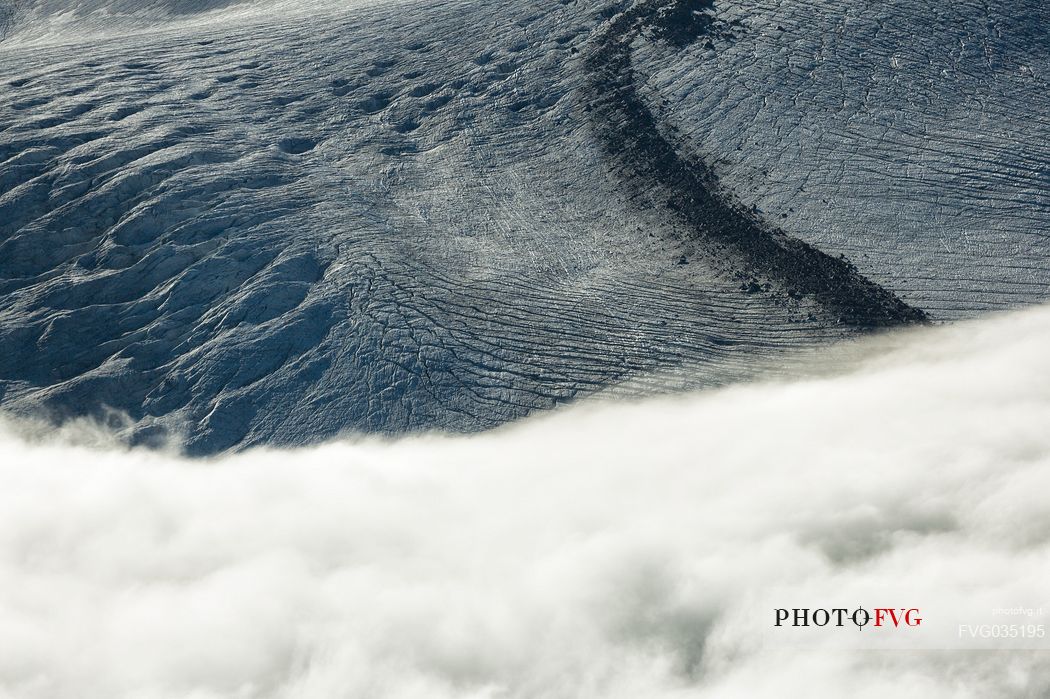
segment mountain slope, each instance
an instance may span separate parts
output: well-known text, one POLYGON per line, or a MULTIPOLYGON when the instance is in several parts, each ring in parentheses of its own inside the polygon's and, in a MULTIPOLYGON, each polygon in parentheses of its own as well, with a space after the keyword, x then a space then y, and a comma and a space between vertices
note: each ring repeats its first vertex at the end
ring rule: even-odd
MULTIPOLYGON (((1018 207, 1031 221, 1028 230, 996 229, 1013 246, 1033 245, 1033 256, 1015 275, 989 277, 976 298, 958 281, 992 267, 996 258, 934 253, 943 228, 869 228, 848 237, 841 222, 853 209, 843 205, 838 227, 813 224, 812 207, 833 187, 836 200, 862 199, 896 180, 853 164, 872 144, 856 139, 854 153, 821 154, 810 178, 837 166, 844 175, 821 186, 790 189, 781 177, 747 179, 753 157, 795 168, 791 145, 825 142, 775 120, 792 112, 772 105, 752 124, 741 100, 726 98, 759 22, 812 10, 836 17, 839 5, 774 3, 753 15, 733 3, 681 2, 394 3, 241 6, 189 19, 162 12, 153 31, 126 36, 145 16, 67 23, 45 35, 25 25, 0 46, 0 295, 0 399, 7 410, 64 417, 116 410, 132 418, 128 438, 139 441, 178 431, 192 454, 265 443, 304 443, 347 431, 480 430, 603 388, 637 392, 652 383, 720 384, 788 360, 791 351, 885 326, 956 315, 1045 296, 1047 208, 1040 198, 1018 207), (756 146, 728 149, 727 132, 752 134, 756 146), (799 212, 782 216, 773 199, 799 212)), ((946 163, 969 161, 974 144, 946 138, 926 145, 946 163)), ((1040 176, 1003 166, 996 184, 1042 192, 1040 176)), ((919 209, 952 189, 938 183, 921 192, 919 209)), ((967 208, 971 229, 993 218, 980 205, 967 208)), ((748 85, 752 101, 782 87, 748 85)), ((859 47, 872 40, 859 28, 850 39, 859 47)))

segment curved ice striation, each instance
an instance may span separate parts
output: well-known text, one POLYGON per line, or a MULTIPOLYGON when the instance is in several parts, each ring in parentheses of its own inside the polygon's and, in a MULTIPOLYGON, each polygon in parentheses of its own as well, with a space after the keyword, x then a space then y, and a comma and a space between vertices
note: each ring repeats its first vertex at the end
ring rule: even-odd
POLYGON ((662 125, 680 138, 681 148, 713 166, 724 186, 767 219, 830 254, 845 254, 870 278, 939 319, 954 319, 1046 298, 1050 272, 1050 6, 1040 0, 936 2, 932 0, 846 1, 718 0, 712 29, 703 39, 682 48, 654 41, 636 47, 635 75, 662 125))
POLYGON ((253 6, 244 0, 8 0, 0 6, 0 37, 16 43, 45 42, 50 43, 80 39, 99 34, 125 34, 160 28, 168 24, 182 20, 189 20, 219 10, 235 7, 248 10, 253 6))
POLYGON ((791 351, 894 324, 953 318, 1045 298, 1050 277, 1047 142, 1045 8, 1033 0, 1013 0, 994 10, 977 3, 894 2, 871 9, 865 3, 531 2, 241 4, 160 2, 123 7, 114 1, 92 5, 47 1, 14 6, 0 59, 0 399, 7 410, 63 417, 119 411, 131 417, 130 438, 139 442, 176 429, 192 453, 319 440, 343 431, 481 430, 601 389, 634 392, 671 383, 721 384, 788 361, 791 351), (75 9, 59 22, 38 18, 62 5, 75 9))

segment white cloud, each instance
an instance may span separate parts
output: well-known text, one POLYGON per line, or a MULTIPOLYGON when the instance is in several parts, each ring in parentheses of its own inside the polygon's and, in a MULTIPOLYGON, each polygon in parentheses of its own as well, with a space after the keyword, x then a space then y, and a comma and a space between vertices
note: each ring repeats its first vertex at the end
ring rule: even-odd
POLYGON ((953 327, 884 336, 833 351, 811 378, 631 404, 589 404, 481 436, 338 444, 291 452, 257 452, 205 462, 134 450, 71 443, 78 428, 44 441, 32 425, 7 423, 0 469, 0 697, 140 698, 519 697, 923 697, 1038 696, 1050 692, 1050 654, 1034 650, 980 652, 955 629, 996 607, 1047 604, 1050 571, 1050 309, 1042 308, 953 327), (926 624, 914 633, 830 628, 802 635, 771 628, 775 606, 921 606, 926 624))

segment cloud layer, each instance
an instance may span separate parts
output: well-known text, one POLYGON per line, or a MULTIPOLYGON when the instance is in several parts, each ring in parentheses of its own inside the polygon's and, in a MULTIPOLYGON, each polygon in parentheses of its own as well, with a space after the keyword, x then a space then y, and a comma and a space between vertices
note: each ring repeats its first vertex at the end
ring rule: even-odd
POLYGON ((959 639, 958 625, 988 622, 992 608, 1047 606, 1050 574, 1050 309, 1042 308, 948 328, 883 336, 824 355, 809 378, 629 404, 592 403, 481 436, 338 444, 294 452, 257 452, 206 462, 106 445, 106 434, 83 425, 43 438, 33 425, 6 423, 0 450, 0 695, 3 699, 132 697, 146 699, 390 697, 883 697, 1043 696, 1050 690, 1050 657, 1045 640, 1007 644, 959 639), (848 628, 800 632, 772 628, 775 607, 922 607, 925 627, 914 632, 848 628))

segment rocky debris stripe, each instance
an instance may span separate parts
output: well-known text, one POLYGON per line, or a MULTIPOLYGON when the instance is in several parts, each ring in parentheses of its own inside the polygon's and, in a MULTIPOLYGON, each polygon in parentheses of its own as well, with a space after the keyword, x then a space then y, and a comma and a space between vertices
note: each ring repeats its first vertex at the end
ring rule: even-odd
POLYGON ((864 277, 848 259, 833 257, 781 231, 737 203, 706 164, 682 154, 660 133, 657 120, 638 93, 632 68, 631 45, 637 38, 648 35, 682 48, 708 33, 713 25, 713 0, 658 0, 637 3, 613 16, 593 35, 584 58, 589 116, 599 141, 631 191, 661 198, 708 251, 731 264, 733 277, 742 281, 742 290, 755 291, 775 286, 794 301, 810 296, 842 323, 865 330, 928 322, 927 313, 902 301, 895 294, 864 277))

